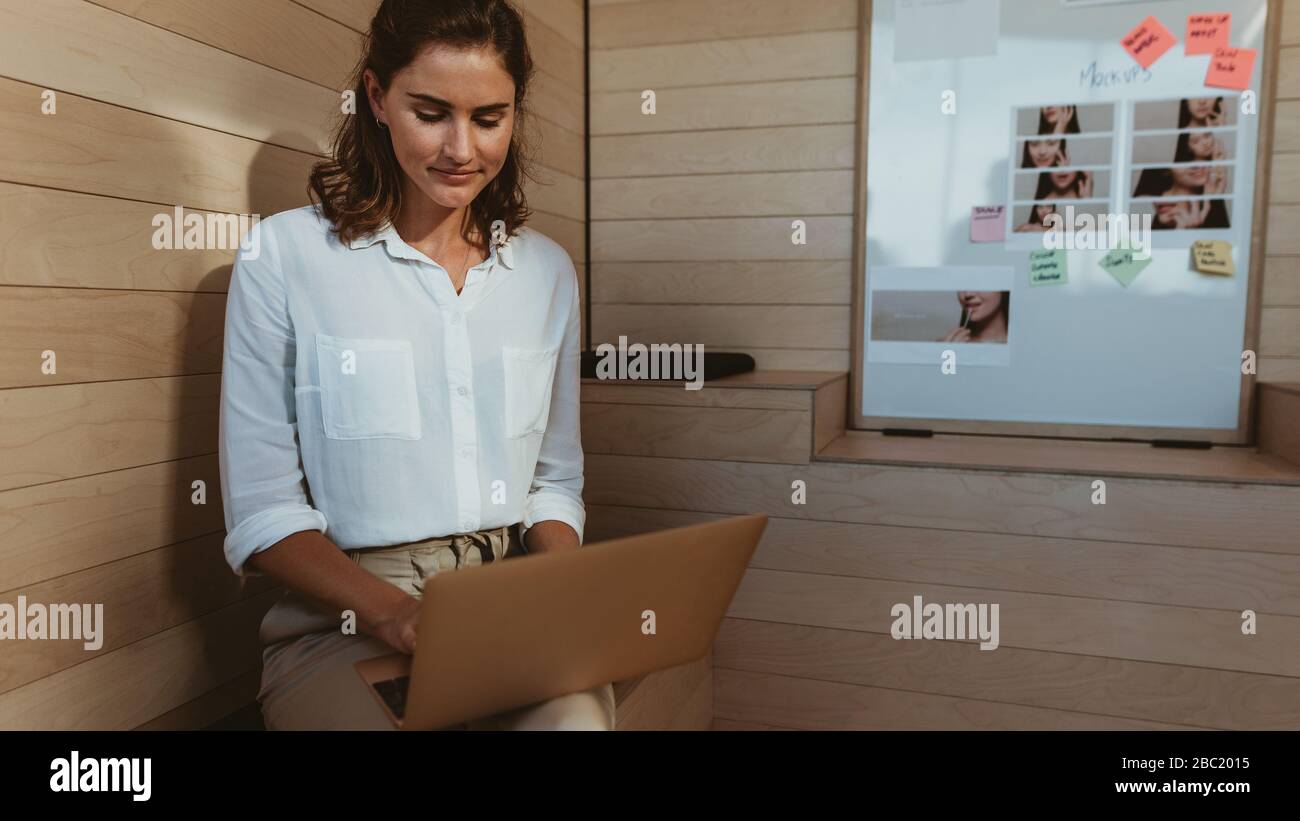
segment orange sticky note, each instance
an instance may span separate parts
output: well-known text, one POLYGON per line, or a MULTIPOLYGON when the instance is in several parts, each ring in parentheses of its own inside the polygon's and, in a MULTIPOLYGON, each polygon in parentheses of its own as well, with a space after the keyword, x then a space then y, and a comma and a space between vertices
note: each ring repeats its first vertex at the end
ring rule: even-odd
POLYGON ((1211 58, 1205 81, 1206 86, 1239 90, 1245 90, 1249 88, 1258 52, 1254 49, 1234 48, 1217 48, 1211 58))
POLYGON ((1120 41, 1123 46, 1144 70, 1172 47, 1176 42, 1175 36, 1152 15, 1147 18, 1120 41))
POLYGON ((1188 16, 1187 29, 1185 44, 1185 55, 1204 54, 1214 54, 1217 48, 1228 48, 1232 13, 1212 13, 1210 14, 1192 14, 1188 16))

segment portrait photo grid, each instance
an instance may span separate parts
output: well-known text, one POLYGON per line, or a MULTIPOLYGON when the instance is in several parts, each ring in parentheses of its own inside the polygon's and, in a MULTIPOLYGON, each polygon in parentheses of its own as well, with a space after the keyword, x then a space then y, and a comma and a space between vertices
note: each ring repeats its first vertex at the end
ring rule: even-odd
POLYGON ((1233 195, 1236 176, 1238 96, 1232 94, 1209 97, 1130 101, 1121 122, 1119 103, 1082 103, 1014 108, 1007 229, 1007 240, 1047 232, 1053 214, 1060 214, 1066 226, 1077 225, 1083 214, 1091 215, 1097 226, 1105 226, 1108 213, 1150 217, 1152 231, 1195 233, 1233 228, 1233 195))

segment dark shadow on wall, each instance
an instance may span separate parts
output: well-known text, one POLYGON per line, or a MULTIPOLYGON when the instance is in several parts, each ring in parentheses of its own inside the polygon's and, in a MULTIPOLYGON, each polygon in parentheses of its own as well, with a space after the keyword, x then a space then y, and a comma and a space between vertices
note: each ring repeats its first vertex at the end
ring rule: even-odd
MULTIPOLYGON (((178 543, 179 549, 168 554, 169 601, 189 603, 190 624, 201 647, 200 659, 185 670, 179 670, 175 686, 190 686, 206 694, 250 676, 260 680, 261 652, 256 639, 261 617, 278 595, 279 587, 267 578, 241 580, 233 574, 224 556, 223 543, 225 534, 218 457, 218 430, 225 307, 232 266, 223 265, 205 273, 194 295, 181 344, 182 358, 179 381, 180 420, 176 427, 176 466, 172 534, 206 533, 178 543), (202 479, 206 486, 206 507, 202 513, 195 513, 192 482, 202 479), (203 551, 201 559, 186 551, 203 551), (261 598, 249 608, 248 599, 261 598)), ((247 176, 250 212, 262 220, 274 213, 309 203, 305 174, 296 201, 287 199, 285 189, 271 182, 282 178, 284 144, 301 144, 302 136, 278 132, 256 153, 247 176)), ((262 729, 260 708, 237 691, 218 699, 210 711, 201 711, 192 718, 197 724, 222 729, 262 729)))

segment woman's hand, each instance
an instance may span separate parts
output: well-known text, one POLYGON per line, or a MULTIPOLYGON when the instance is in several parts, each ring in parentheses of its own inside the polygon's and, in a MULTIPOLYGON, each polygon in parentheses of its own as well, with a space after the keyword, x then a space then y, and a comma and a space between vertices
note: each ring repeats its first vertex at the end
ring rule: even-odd
POLYGON ((404 598, 398 599, 395 605, 369 627, 368 632, 403 653, 413 656, 415 649, 420 599, 405 593, 404 598))
POLYGON ((1093 189, 1093 180, 1092 173, 1086 171, 1080 173, 1080 180, 1078 188, 1080 199, 1087 199, 1091 198, 1093 189))
POLYGON ((1056 133, 1068 133, 1068 124, 1073 118, 1075 114, 1075 105, 1061 107, 1061 115, 1056 124, 1055 129, 1056 133))
POLYGON ((1180 202, 1174 214, 1175 225, 1179 229, 1190 229, 1200 227, 1208 216, 1210 209, 1210 202, 1206 200, 1196 202, 1180 202))
POLYGON ((1209 170, 1207 183, 1204 190, 1205 194, 1222 194, 1226 191, 1227 185, 1227 174, 1226 167, 1214 166, 1209 170))

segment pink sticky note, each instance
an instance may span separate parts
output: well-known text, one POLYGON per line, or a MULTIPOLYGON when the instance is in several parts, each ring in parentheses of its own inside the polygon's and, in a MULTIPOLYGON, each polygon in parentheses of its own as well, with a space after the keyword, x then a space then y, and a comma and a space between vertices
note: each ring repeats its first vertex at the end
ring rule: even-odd
POLYGON ((1144 70, 1172 47, 1176 42, 1175 36, 1152 15, 1147 18, 1120 41, 1123 46, 1144 70))
POLYGON ((1218 48, 1228 48, 1232 13, 1210 13, 1208 14, 1192 14, 1188 16, 1187 29, 1185 44, 1185 55, 1204 54, 1214 54, 1218 48))
POLYGON ((1232 48, 1218 48, 1211 57, 1205 81, 1207 86, 1240 90, 1248 89, 1252 76, 1257 54, 1256 49, 1232 48))
POLYGON ((970 223, 970 239, 971 243, 992 242, 1001 242, 1005 240, 1006 217, 1005 206, 976 206, 972 208, 970 223))

